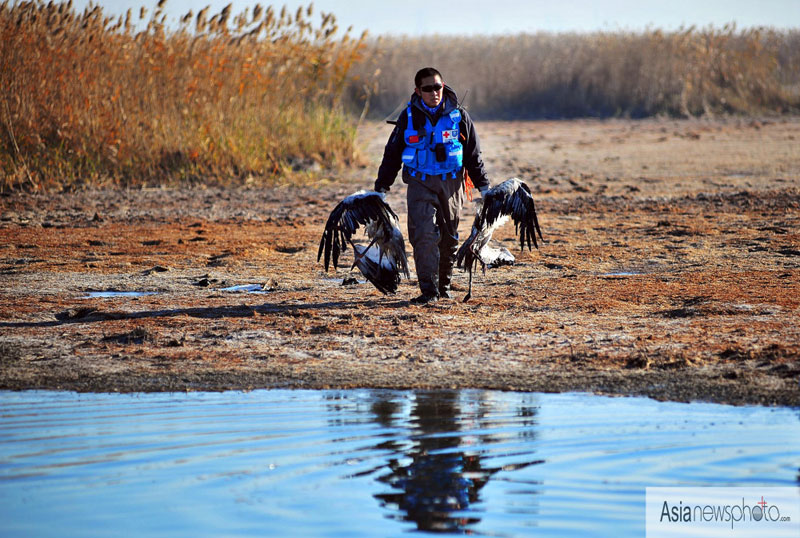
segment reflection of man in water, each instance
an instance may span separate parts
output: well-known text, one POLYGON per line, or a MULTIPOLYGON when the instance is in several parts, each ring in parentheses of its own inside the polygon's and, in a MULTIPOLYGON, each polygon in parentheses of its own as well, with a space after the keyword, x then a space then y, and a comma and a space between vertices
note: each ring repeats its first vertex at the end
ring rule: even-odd
MULTIPOLYGON (((396 444, 392 448, 401 452, 400 458, 391 459, 389 465, 391 472, 377 479, 402 492, 375 495, 386 504, 394 504, 407 514, 404 519, 416 522, 418 529, 434 531, 464 531, 467 525, 478 523, 479 518, 463 517, 450 513, 466 509, 479 498, 478 492, 497 469, 482 469, 479 455, 468 455, 459 449, 463 441, 459 432, 460 410, 455 402, 458 393, 418 393, 411 414, 411 422, 419 426, 409 438, 415 443, 410 449, 396 444)), ((388 426, 392 423, 387 408, 373 408, 388 426)))

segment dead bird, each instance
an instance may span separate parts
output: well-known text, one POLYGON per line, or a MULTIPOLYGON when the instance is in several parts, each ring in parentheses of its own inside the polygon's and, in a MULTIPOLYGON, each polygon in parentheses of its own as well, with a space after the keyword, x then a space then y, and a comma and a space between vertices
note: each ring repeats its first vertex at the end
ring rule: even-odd
POLYGON ((456 258, 457 266, 469 272, 469 291, 462 301, 467 302, 471 297, 473 269, 480 263, 485 273, 486 268, 514 264, 515 257, 505 247, 493 248, 488 245, 495 230, 501 226, 511 218, 515 224, 515 231, 519 234, 521 250, 524 250, 526 243, 530 251, 532 246, 538 248, 536 233, 543 242, 533 198, 527 185, 518 178, 511 178, 488 190, 480 201, 470 235, 458 250, 456 258))
POLYGON ((334 268, 338 268, 340 254, 346 250, 348 242, 352 245, 354 252, 354 261, 351 269, 356 266, 366 278, 380 291, 385 294, 393 294, 397 290, 402 274, 409 278, 409 272, 403 236, 399 228, 397 216, 386 202, 383 194, 373 191, 359 191, 342 200, 332 211, 325 226, 319 247, 317 261, 324 257, 324 265, 327 272, 332 261, 334 268), (360 226, 364 226, 366 234, 370 241, 366 247, 353 242, 352 237, 360 226))

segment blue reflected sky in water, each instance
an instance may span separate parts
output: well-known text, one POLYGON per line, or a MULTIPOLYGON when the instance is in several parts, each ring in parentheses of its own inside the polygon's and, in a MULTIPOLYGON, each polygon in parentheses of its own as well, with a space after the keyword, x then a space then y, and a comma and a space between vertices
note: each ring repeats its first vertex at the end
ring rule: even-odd
POLYGON ((401 391, 279 391, 232 393, 101 395, 44 392, 0 393, 0 536, 123 534, 389 536, 419 529, 509 536, 595 533, 601 535, 641 535, 644 530, 644 490, 645 486, 703 486, 798 485, 800 426, 797 409, 665 403, 642 398, 607 398, 582 394, 533 394, 478 391, 413 392, 401 391))

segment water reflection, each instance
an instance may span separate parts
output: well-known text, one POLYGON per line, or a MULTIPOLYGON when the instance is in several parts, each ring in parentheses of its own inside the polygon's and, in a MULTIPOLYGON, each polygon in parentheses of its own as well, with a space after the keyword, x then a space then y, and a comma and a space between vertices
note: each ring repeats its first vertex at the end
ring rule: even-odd
POLYGON ((412 531, 503 536, 643 536, 646 486, 797 486, 800 481, 797 447, 800 443, 798 409, 669 403, 639 398, 610 398, 581 394, 525 394, 490 391, 411 392, 360 389, 353 391, 255 391, 248 393, 143 394, 134 395, 43 392, 15 393, 0 391, 0 536, 88 536, 110 528, 119 535, 264 536, 397 536, 412 531))
POLYGON ((534 458, 535 447, 530 445, 518 455, 524 460, 502 466, 487 464, 489 446, 515 439, 534 441, 534 428, 537 409, 534 405, 517 407, 513 428, 504 431, 496 421, 492 402, 482 398, 480 393, 446 392, 416 392, 406 417, 399 402, 378 394, 372 408, 376 421, 385 427, 408 432, 381 444, 378 448, 390 450, 387 471, 376 477, 379 482, 390 487, 392 491, 375 494, 383 507, 399 511, 395 518, 415 523, 418 530, 441 532, 468 532, 470 527, 480 522, 481 491, 495 473, 523 468, 543 461, 534 458))

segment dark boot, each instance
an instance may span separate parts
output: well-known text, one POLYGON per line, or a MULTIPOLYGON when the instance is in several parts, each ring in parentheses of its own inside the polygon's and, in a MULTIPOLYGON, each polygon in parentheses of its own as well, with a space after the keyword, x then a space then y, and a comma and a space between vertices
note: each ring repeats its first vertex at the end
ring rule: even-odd
POLYGON ((425 304, 432 303, 438 301, 439 297, 436 295, 430 295, 422 294, 417 297, 410 300, 411 304, 425 304))
POLYGON ((438 297, 439 293, 438 294, 439 285, 438 280, 435 273, 434 274, 424 275, 420 276, 418 273, 419 285, 422 296, 427 297, 431 297, 435 296, 438 297))

